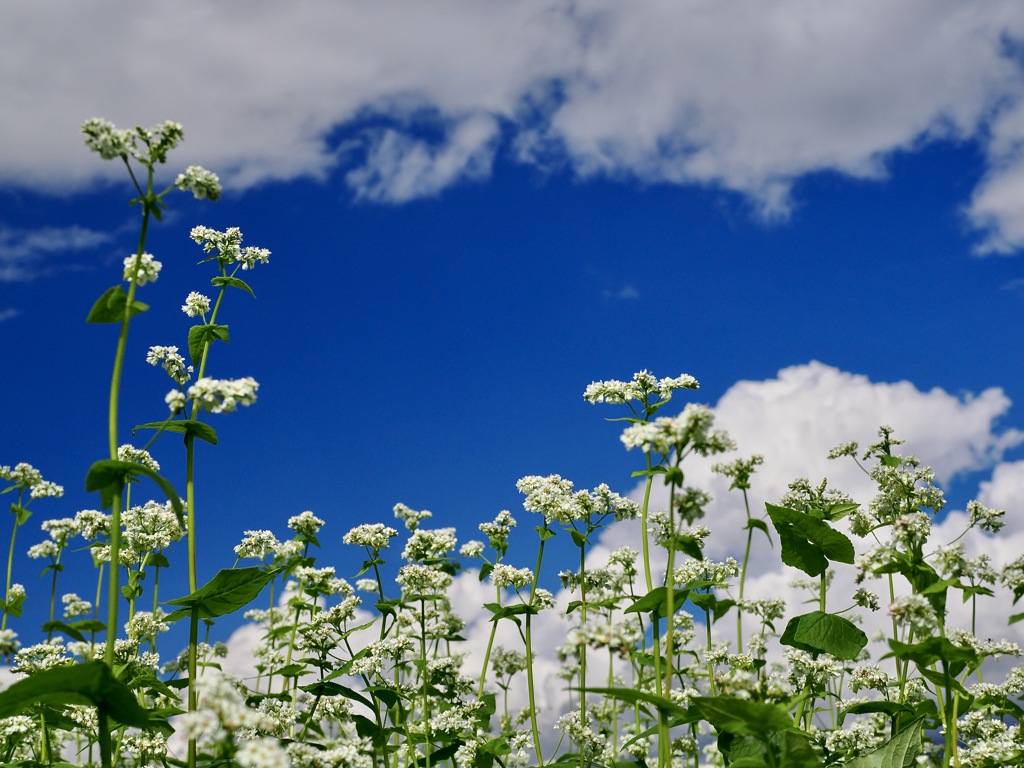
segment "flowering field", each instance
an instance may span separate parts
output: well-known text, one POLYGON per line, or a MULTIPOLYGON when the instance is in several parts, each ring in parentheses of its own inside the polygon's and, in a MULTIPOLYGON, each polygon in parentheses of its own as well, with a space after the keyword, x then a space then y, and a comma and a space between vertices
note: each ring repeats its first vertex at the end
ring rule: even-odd
MULTIPOLYGON (((41 522, 46 539, 27 551, 51 576, 47 619, 38 630, 20 626, 26 595, 13 570, 21 527, 63 489, 26 463, 0 466, 13 520, 0 623, 0 644, 16 679, 0 696, 0 761, 6 765, 300 766, 408 768, 579 765, 904 768, 908 766, 1007 766, 1024 762, 1024 741, 1019 732, 1024 665, 987 676, 993 660, 1022 653, 1013 642, 974 636, 976 616, 999 594, 1024 595, 1024 557, 998 571, 985 556, 969 557, 959 540, 933 541, 932 520, 945 503, 931 470, 899 452, 900 440, 884 425, 875 445, 838 445, 828 458, 857 464, 877 487, 875 498, 857 500, 830 486, 796 478, 782 499, 756 498, 757 456, 734 458, 737 447, 704 405, 675 405, 699 385, 691 375, 658 378, 649 372, 581 387, 583 397, 616 423, 643 490, 634 501, 603 486, 582 490, 558 475, 522 477, 523 512, 504 511, 468 531, 429 527, 430 514, 397 503, 393 521, 357 524, 342 539, 366 555, 361 571, 341 577, 326 559, 318 537, 325 522, 309 511, 290 517, 286 541, 265 530, 246 531, 210 582, 198 584, 194 536, 210 524, 195 513, 195 442, 219 443, 206 414, 231 412, 255 403, 259 386, 253 378, 217 379, 209 374, 220 342, 228 342, 227 307, 251 293, 248 272, 269 263, 269 250, 243 244, 241 230, 194 227, 190 233, 213 290, 189 292, 180 308, 194 323, 181 346, 152 346, 145 361, 170 377, 163 419, 135 427, 149 441, 142 447, 123 443, 118 421, 123 366, 129 329, 163 267, 145 243, 176 189, 213 201, 222 193, 216 174, 191 165, 165 190, 154 188, 155 171, 184 136, 176 122, 125 131, 97 118, 83 124, 86 145, 103 159, 124 162, 141 214, 137 252, 125 259, 122 279, 96 300, 87 321, 118 328, 109 399, 108 457, 93 462, 85 481, 101 509, 41 522), (686 485, 691 460, 721 455, 713 471, 726 478, 747 516, 733 556, 719 562, 705 558, 707 490, 686 485), (260 627, 253 676, 239 680, 223 671, 223 645, 210 643, 203 621, 236 614, 260 627), (757 549, 773 551, 799 577, 808 601, 796 612, 781 598, 748 595, 748 567, 757 549), (557 613, 564 624, 556 698, 538 672, 537 624, 557 613), (170 432, 184 443, 184 477, 163 475, 154 445, 170 432), (171 599, 160 591, 160 576, 172 557, 186 559, 190 593, 171 599), (637 529, 640 550, 624 546, 594 558, 600 533, 615 524, 637 529), (476 573, 491 597, 470 607, 452 599, 453 582, 465 573, 476 573), (470 610, 489 615, 489 638, 479 653, 469 654, 462 632, 470 610), (64 554, 85 541, 95 572, 65 574, 64 554), (510 534, 518 524, 537 531, 533 552, 510 551, 510 534), (178 621, 189 629, 187 648, 166 648, 159 637, 178 621), (948 620, 953 603, 970 606, 971 628, 954 627, 948 620), (570 599, 562 602, 540 584, 556 571, 570 599), (881 637, 872 644, 864 627, 883 616, 881 637), (854 589, 839 587, 839 572, 853 574, 854 589)), ((1005 513, 973 501, 967 505, 966 528, 995 535, 1005 513)))

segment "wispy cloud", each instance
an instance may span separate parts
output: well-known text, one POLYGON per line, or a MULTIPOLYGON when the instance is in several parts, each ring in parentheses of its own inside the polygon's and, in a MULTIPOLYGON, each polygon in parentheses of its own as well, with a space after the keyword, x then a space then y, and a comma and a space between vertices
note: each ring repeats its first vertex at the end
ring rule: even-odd
POLYGON ((602 293, 606 300, 634 300, 640 298, 640 293, 633 285, 627 284, 617 291, 606 290, 602 293))
POLYGON ((964 207, 969 221, 983 233, 980 251, 1008 251, 1024 246, 1024 218, 1017 203, 1024 167, 1018 150, 1024 137, 1024 74, 1008 40, 1024 39, 1024 14, 1015 0, 974 3, 866 0, 854 6, 789 0, 761 4, 594 0, 584 3, 555 0, 481 4, 470 0, 442 0, 428 4, 300 1, 239 12, 232 4, 208 4, 195 16, 168 4, 148 4, 136 12, 135 35, 117 37, 117 9, 43 1, 0 4, 0 41, 9 70, 0 79, 0 99, 20 107, 0 112, 0 183, 61 191, 119 171, 84 151, 75 126, 96 112, 121 124, 174 118, 185 123, 187 140, 179 159, 209 165, 235 187, 303 177, 322 179, 339 169, 355 197, 392 203, 436 194, 453 184, 487 177, 498 154, 542 168, 567 167, 580 177, 604 176, 656 183, 712 185, 745 194, 764 218, 787 216, 796 179, 825 170, 871 180, 885 177, 887 156, 945 140, 976 140, 988 157, 987 174, 964 207), (42 48, 23 30, 44 27, 52 44, 42 48), (355 130, 377 120, 389 127, 355 130), (188 40, 190 55, 180 56, 182 39, 188 40))
POLYGON ((45 227, 37 229, 16 229, 0 225, 0 282, 25 282, 69 268, 67 263, 56 262, 52 257, 57 254, 94 249, 111 241, 113 235, 78 226, 62 227, 45 227))
POLYGON ((0 323, 11 319, 21 314, 19 310, 12 308, 5 308, 0 310, 0 323))

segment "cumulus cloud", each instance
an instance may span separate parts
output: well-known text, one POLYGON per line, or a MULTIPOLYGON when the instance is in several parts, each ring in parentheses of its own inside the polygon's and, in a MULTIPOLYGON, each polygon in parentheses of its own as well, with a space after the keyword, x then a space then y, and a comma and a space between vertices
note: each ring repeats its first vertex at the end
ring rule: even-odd
MULTIPOLYGON (((67 261, 54 263, 53 256, 75 251, 90 250, 106 244, 113 238, 110 234, 78 226, 62 227, 45 227, 31 230, 11 228, 0 225, 0 282, 22 282, 31 280, 70 267, 67 261)), ((18 313, 13 310, 0 311, 0 320, 8 319, 18 313)))
POLYGON ((868 0, 853 6, 792 0, 768 4, 693 0, 684 3, 545 0, 488 4, 451 0, 422 5, 383 0, 371 4, 301 0, 283 6, 267 2, 181 3, 139 6, 127 17, 118 8, 43 0, 0 7, 0 41, 5 52, 0 137, 11 150, 0 159, 0 183, 55 190, 83 185, 112 169, 82 151, 75 126, 95 113, 126 125, 176 118, 187 126, 182 161, 206 164, 236 187, 303 177, 324 180, 339 169, 356 198, 390 203, 436 194, 453 184, 487 177, 497 154, 545 168, 566 167, 580 177, 604 176, 658 183, 713 185, 742 194, 764 218, 787 216, 794 181, 809 173, 832 171, 858 178, 884 178, 888 156, 941 140, 979 140, 990 161, 987 174, 964 209, 969 222, 983 231, 981 251, 1008 251, 1024 244, 1019 198, 1024 80, 1013 42, 1024 37, 1024 14, 1013 0, 985 3, 868 0))

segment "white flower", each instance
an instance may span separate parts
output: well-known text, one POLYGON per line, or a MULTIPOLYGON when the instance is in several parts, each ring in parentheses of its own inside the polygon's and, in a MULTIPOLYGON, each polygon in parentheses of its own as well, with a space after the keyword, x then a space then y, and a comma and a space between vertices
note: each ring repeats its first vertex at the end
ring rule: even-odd
POLYGON ((222 190, 218 175, 195 164, 187 167, 183 173, 179 174, 175 181, 175 186, 184 191, 191 191, 196 199, 208 199, 214 202, 220 197, 222 190))
POLYGON ((179 390, 171 390, 165 397, 165 403, 167 404, 172 415, 177 414, 185 408, 186 399, 184 393, 179 390))
POLYGON ((234 552, 238 558, 248 558, 261 559, 275 552, 280 543, 274 534, 268 530, 247 530, 240 544, 234 547, 234 552))
POLYGON ((189 293, 181 310, 189 317, 197 317, 205 315, 210 310, 210 298, 200 293, 194 291, 189 293))
POLYGON ((668 400, 675 389, 696 389, 700 386, 695 378, 685 373, 678 377, 657 379, 645 369, 634 374, 632 382, 623 382, 616 380, 611 380, 591 383, 586 389, 583 396, 588 402, 595 403, 623 404, 635 400, 645 401, 653 394, 662 400, 668 400))
POLYGON ((522 588, 532 583, 534 575, 530 568, 515 568, 509 565, 500 563, 495 565, 490 575, 493 584, 497 587, 504 589, 510 587, 517 589, 522 588))
POLYGON ((420 561, 439 558, 443 557, 455 549, 457 542, 455 535, 455 528, 449 527, 435 530, 419 529, 414 531, 407 542, 402 554, 403 559, 411 561, 420 561))
POLYGON ((190 236, 193 241, 202 246, 205 253, 215 253, 221 264, 225 265, 238 262, 244 270, 253 268, 256 263, 267 263, 271 251, 265 249, 248 246, 243 249, 240 244, 242 240, 242 234, 239 228, 235 227, 220 232, 204 226, 197 226, 191 230, 190 236))
POLYGON ((160 364, 167 374, 179 385, 185 384, 189 379, 193 370, 192 366, 187 366, 184 358, 180 355, 176 346, 164 346, 156 345, 150 347, 146 359, 148 363, 155 366, 160 364))
POLYGON ((129 444, 124 444, 119 447, 117 452, 119 461, 138 463, 156 472, 160 471, 160 465, 151 455, 148 451, 142 449, 138 449, 129 444))
MULTIPOLYGON (((388 547, 390 539, 399 535, 397 530, 380 523, 374 524, 362 524, 350 530, 343 538, 343 543, 365 546, 375 551, 379 551, 388 547)), ((375 585, 371 591, 376 591, 375 585)))
POLYGON ((137 284, 141 286, 147 283, 155 282, 162 267, 162 263, 155 260, 152 254, 142 253, 140 258, 136 255, 132 255, 124 259, 124 268, 123 279, 130 283, 137 278, 137 284))
POLYGON ((82 123, 81 129, 85 137, 85 144, 91 150, 100 154, 101 158, 108 160, 128 155, 133 146, 130 130, 117 130, 113 123, 101 118, 91 118, 82 123))
POLYGON ((195 382, 188 390, 188 398, 194 400, 201 407, 214 413, 225 413, 235 411, 238 405, 248 406, 256 401, 256 395, 259 385, 252 377, 232 380, 219 380, 205 377, 195 382))
POLYGON ((299 515, 291 517, 288 521, 288 527, 300 534, 310 537, 315 537, 319 530, 325 523, 325 521, 317 517, 310 511, 304 511, 299 515))

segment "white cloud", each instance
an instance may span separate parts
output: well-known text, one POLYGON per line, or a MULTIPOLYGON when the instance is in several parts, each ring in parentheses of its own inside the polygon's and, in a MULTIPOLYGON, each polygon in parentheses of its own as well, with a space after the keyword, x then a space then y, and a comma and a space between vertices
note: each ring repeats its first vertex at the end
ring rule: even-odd
POLYGON ((12 308, 5 308, 0 310, 0 322, 3 322, 12 319, 20 314, 19 310, 12 308))
POLYGON ((437 144, 412 138, 391 128, 375 132, 364 165, 349 172, 345 179, 356 193, 357 198, 377 202, 400 203, 421 197, 434 196, 460 179, 480 179, 489 176, 499 130, 496 119, 486 115, 475 115, 459 122, 447 130, 442 141, 437 144))
MULTIPOLYGON (((90 250, 108 243, 113 237, 109 234, 78 226, 60 227, 45 227, 33 230, 10 228, 0 225, 0 283, 28 281, 70 267, 67 262, 55 263, 51 257, 73 251, 90 250)), ((18 313, 14 310, 0 311, 0 320, 8 319, 18 313)))
POLYGON ((289 4, 225 2, 138 6, 127 16, 117 7, 39 1, 5 3, 0 9, 0 97, 8 107, 0 115, 0 138, 8 149, 0 160, 0 183, 55 190, 82 185, 100 175, 121 172, 84 152, 75 127, 97 113, 124 125, 174 118, 186 124, 187 141, 179 162, 207 164, 235 186, 306 177, 322 180, 341 166, 356 198, 393 202, 434 195, 453 183, 486 177, 503 141, 517 160, 546 167, 566 165, 581 177, 603 175, 657 182, 716 185, 746 195, 766 218, 787 215, 792 183, 805 174, 830 170, 860 178, 884 178, 887 156, 938 140, 980 140, 991 158, 988 174, 967 207, 968 219, 987 233, 981 250, 1013 250, 1024 242, 1019 199, 1022 73, 1009 41, 1024 37, 1024 13, 1014 0, 981 3, 865 0, 855 6, 795 0, 767 3, 638 0, 634 2, 547 0, 482 4, 464 0, 444 0, 426 5, 383 0, 373 3, 297 0, 289 4), (355 139, 336 140, 344 127, 355 127, 355 139))

